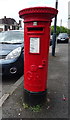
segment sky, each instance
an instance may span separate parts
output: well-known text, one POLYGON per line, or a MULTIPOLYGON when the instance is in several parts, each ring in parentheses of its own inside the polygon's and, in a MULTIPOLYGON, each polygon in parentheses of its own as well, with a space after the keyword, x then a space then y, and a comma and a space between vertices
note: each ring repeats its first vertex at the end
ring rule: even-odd
MULTIPOLYGON (((19 18, 19 16, 18 12, 23 9, 25 8, 32 7, 40 6, 51 7, 55 8, 55 6, 56 0, 0 0, 0 19, 4 17, 5 16, 8 18, 14 18, 18 23, 19 20, 23 20, 19 18)), ((57 25, 60 26, 61 25, 65 27, 68 27, 68 3, 70 0, 58 0, 58 10, 57 21, 57 25)), ((54 20, 53 18, 51 25, 54 25, 54 20)))

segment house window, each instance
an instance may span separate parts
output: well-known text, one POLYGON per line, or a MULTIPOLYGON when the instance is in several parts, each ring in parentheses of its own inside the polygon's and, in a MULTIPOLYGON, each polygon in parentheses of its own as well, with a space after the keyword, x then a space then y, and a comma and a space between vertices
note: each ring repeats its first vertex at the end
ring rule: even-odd
POLYGON ((4 27, 4 31, 7 31, 8 27, 6 24, 4 27))
POLYGON ((15 26, 12 26, 12 29, 15 30, 15 26))
POLYGON ((11 31, 12 30, 12 26, 10 26, 11 31))

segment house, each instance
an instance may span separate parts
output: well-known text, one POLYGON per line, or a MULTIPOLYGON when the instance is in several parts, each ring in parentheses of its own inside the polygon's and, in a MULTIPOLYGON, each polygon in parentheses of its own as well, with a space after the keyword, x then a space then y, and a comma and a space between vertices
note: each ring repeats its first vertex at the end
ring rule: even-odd
POLYGON ((3 17, 5 18, 0 19, 0 32, 3 31, 12 30, 16 30, 20 28, 21 27, 21 23, 20 19, 18 24, 13 18, 6 18, 6 16, 3 17))

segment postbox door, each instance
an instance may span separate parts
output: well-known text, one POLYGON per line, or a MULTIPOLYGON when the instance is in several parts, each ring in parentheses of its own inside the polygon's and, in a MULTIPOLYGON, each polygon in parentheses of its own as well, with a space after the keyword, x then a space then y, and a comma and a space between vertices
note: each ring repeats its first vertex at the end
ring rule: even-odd
POLYGON ((33 30, 31 35, 31 30, 29 35, 29 31, 25 41, 25 58, 24 56, 26 63, 25 61, 24 70, 24 80, 25 78, 24 84, 24 88, 30 91, 35 92, 45 91, 46 87, 47 80, 46 82, 47 76, 48 62, 48 58, 49 42, 47 37, 46 37, 44 32, 42 30, 44 29, 41 29, 41 31, 36 32, 36 30, 35 30, 33 35, 33 30))
POLYGON ((48 63, 48 59, 46 54, 45 56, 45 51, 44 49, 42 53, 41 46, 42 43, 40 42, 42 41, 40 37, 35 37, 37 38, 33 37, 35 38, 31 37, 29 37, 29 50, 27 51, 29 51, 27 55, 26 57, 25 55, 26 60, 25 69, 25 77, 26 79, 25 84, 25 88, 26 88, 31 91, 39 92, 40 91, 44 91, 46 88, 46 83, 47 75, 46 70, 48 67, 47 68, 48 63), (34 39, 34 43, 33 45, 33 41, 34 39), (44 51, 44 55, 43 53, 44 51))

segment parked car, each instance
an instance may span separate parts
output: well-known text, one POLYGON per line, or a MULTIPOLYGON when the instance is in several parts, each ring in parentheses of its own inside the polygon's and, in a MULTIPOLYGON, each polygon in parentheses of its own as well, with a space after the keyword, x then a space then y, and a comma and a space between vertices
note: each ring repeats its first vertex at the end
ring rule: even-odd
POLYGON ((21 30, 12 30, 8 31, 2 32, 0 34, 0 77, 1 75, 3 76, 7 75, 5 76, 12 76, 10 75, 14 76, 19 74, 23 74, 23 64, 24 66, 23 62, 24 48, 23 31, 21 30))
MULTIPOLYGON (((15 76, 21 74, 25 73, 24 72, 24 68, 23 70, 24 64, 24 35, 23 30, 11 30, 9 31, 5 31, 0 33, 0 76, 15 76)), ((51 44, 51 39, 50 41, 50 46, 51 44)))
POLYGON ((57 43, 68 43, 69 42, 69 38, 67 33, 60 33, 57 38, 57 43))

